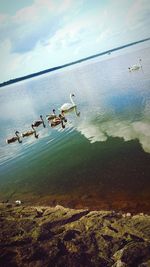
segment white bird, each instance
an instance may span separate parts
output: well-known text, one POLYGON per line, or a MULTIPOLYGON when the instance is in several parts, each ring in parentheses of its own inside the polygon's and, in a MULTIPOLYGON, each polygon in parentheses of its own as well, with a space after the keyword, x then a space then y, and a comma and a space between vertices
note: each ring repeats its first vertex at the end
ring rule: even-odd
POLYGON ((80 112, 77 112, 77 106, 74 102, 72 98, 72 97, 76 96, 74 94, 70 94, 70 97, 71 103, 64 103, 60 108, 61 112, 67 113, 72 111, 76 111, 75 112, 78 117, 80 114, 80 112))
POLYGON ((142 69, 141 61, 143 60, 139 59, 139 63, 131 66, 132 67, 127 68, 130 70, 128 71, 133 71, 137 70, 142 69))

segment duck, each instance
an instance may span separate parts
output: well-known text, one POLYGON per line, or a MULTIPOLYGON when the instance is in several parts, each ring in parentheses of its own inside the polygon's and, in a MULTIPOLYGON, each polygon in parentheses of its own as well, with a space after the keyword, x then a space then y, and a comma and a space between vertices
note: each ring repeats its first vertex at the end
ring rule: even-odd
POLYGON ((22 133, 21 132, 21 136, 24 137, 22 138, 30 136, 34 134, 35 138, 38 138, 39 135, 37 134, 35 129, 34 128, 32 124, 31 126, 33 130, 30 130, 26 132, 22 133))
POLYGON ((62 128, 65 128, 65 126, 63 122, 62 115, 63 114, 59 114, 59 116, 55 118, 51 121, 51 126, 52 128, 57 126, 57 125, 61 124, 62 128))
POLYGON ((42 115, 40 115, 41 120, 35 121, 32 125, 31 127, 33 128, 34 127, 39 127, 42 123, 44 128, 46 127, 43 119, 42 115))
POLYGON ((142 69, 141 61, 143 60, 139 59, 139 63, 131 66, 132 67, 127 68, 130 70, 128 71, 133 71, 137 70, 142 69))
POLYGON ((53 109, 53 113, 52 114, 46 115, 46 119, 49 121, 50 121, 57 117, 57 115, 55 113, 55 109, 53 109))
POLYGON ((17 130, 15 133, 16 136, 12 137, 13 138, 6 139, 6 143, 11 144, 9 143, 13 143, 17 141, 20 143, 22 143, 22 140, 20 140, 19 132, 17 130))
POLYGON ((75 97, 75 94, 71 93, 70 96, 71 103, 64 103, 60 108, 61 112, 67 113, 73 111, 75 111, 76 115, 79 116, 80 116, 80 112, 77 112, 77 106, 74 102, 72 98, 73 97, 75 97))

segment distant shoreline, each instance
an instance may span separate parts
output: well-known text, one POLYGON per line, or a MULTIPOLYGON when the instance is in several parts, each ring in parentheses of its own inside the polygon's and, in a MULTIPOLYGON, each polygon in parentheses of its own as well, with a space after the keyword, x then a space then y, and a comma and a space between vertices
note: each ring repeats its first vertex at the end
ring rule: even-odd
POLYGON ((68 63, 58 66, 54 67, 38 72, 27 75, 20 77, 9 80, 5 82, 0 83, 0 87, 2 87, 15 83, 28 79, 45 74, 49 72, 50 72, 63 68, 80 63, 87 60, 103 55, 113 52, 117 50, 119 50, 127 47, 130 46, 143 42, 148 41, 150 40, 150 38, 145 38, 147 39, 144 39, 134 42, 121 46, 120 46, 116 48, 111 49, 100 53, 77 60, 70 63, 68 63))

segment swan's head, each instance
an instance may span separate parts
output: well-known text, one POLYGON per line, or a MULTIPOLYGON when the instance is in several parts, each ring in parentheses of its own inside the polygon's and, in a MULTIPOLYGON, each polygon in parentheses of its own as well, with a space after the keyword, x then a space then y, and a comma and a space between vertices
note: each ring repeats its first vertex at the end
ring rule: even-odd
POLYGON ((41 120, 42 119, 42 115, 40 115, 41 120))
POLYGON ((15 134, 19 134, 18 130, 17 132, 16 130, 15 134))
POLYGON ((53 113, 55 113, 55 109, 53 109, 53 113))
POLYGON ((70 96, 73 97, 76 95, 73 93, 71 93, 70 96))

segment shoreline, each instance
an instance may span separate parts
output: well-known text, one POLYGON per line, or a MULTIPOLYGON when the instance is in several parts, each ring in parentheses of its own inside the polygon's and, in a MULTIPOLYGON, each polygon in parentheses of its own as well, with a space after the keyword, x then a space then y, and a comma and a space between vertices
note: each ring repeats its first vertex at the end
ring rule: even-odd
POLYGON ((115 51, 131 46, 144 42, 148 41, 150 40, 150 36, 149 38, 147 38, 124 45, 101 52, 94 55, 93 55, 68 63, 58 66, 57 66, 44 70, 34 73, 30 74, 20 77, 16 78, 6 81, 0 83, 0 87, 2 87, 15 83, 28 79, 33 78, 37 76, 39 76, 53 71, 77 64, 103 55, 108 54, 115 51))
POLYGON ((117 199, 113 198, 107 199, 103 199, 92 198, 88 203, 87 196, 83 196, 83 200, 80 196, 79 198, 68 195, 69 196, 61 196, 57 195, 47 196, 39 198, 34 196, 34 197, 29 196, 25 195, 17 195, 10 199, 2 198, 0 200, 0 204, 7 204, 14 205, 16 200, 17 200, 21 201, 22 205, 28 206, 32 206, 55 207, 58 205, 62 206, 65 208, 78 210, 79 209, 87 209, 91 211, 99 211, 103 210, 112 211, 123 213, 139 214, 141 213, 150 215, 150 202, 149 198, 141 200, 142 199, 123 199, 119 198, 117 199))

